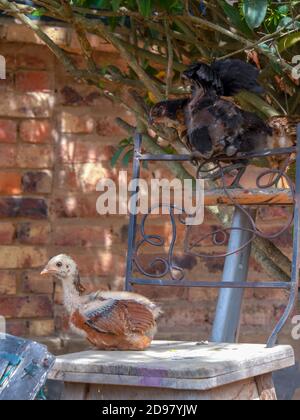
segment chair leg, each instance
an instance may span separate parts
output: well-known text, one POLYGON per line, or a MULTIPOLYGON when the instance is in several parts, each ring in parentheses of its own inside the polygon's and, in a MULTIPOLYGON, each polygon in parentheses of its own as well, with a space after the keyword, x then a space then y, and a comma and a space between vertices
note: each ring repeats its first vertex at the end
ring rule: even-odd
MULTIPOLYGON (((245 214, 241 209, 236 208, 233 218, 232 229, 228 246, 228 253, 232 253, 232 255, 227 256, 225 262, 222 281, 231 282, 246 282, 248 274, 249 262, 251 250, 251 243, 240 252, 234 252, 245 244, 251 239, 252 233, 244 229, 250 228, 249 220, 245 214)), ((244 289, 223 289, 220 291, 211 338, 211 342, 231 343, 237 341, 240 322, 240 316, 244 289)), ((255 211, 250 215, 255 218, 255 211)))

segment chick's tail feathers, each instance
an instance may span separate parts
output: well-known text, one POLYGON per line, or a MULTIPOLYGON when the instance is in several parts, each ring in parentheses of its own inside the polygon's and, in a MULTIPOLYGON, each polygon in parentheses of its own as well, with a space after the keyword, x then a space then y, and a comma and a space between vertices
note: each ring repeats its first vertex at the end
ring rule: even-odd
POLYGON ((257 68, 250 64, 238 59, 227 59, 214 62, 211 66, 212 70, 217 73, 219 77, 223 84, 224 96, 233 96, 244 90, 258 94, 263 94, 264 90, 258 81, 259 71, 257 68))

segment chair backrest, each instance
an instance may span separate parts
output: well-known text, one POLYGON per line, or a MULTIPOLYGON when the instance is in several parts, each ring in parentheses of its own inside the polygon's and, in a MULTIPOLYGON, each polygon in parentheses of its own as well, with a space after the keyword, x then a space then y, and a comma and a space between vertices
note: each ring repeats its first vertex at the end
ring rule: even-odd
MULTIPOLYGON (((279 289, 288 290, 290 297, 288 303, 270 337, 267 345, 272 348, 276 343, 278 334, 282 329, 292 312, 298 295, 299 281, 300 251, 300 123, 297 129, 297 147, 267 150, 259 154, 249 153, 237 158, 236 163, 224 169, 218 161, 213 169, 218 169, 223 180, 223 188, 205 192, 204 205, 209 206, 225 205, 234 207, 238 211, 237 216, 242 216, 246 221, 243 225, 233 226, 226 226, 208 235, 204 232, 203 238, 197 239, 197 243, 191 243, 189 233, 189 226, 186 226, 186 236, 184 241, 183 252, 187 255, 202 258, 228 258, 243 252, 248 249, 250 255, 251 244, 256 237, 262 240, 278 238, 294 224, 292 270, 291 279, 287 274, 283 281, 264 281, 246 282, 248 266, 244 270, 244 275, 236 276, 236 280, 227 280, 229 276, 223 274, 223 281, 192 281, 188 279, 185 270, 177 264, 174 253, 177 236, 177 223, 185 224, 183 219, 175 215, 175 206, 169 205, 169 221, 171 225, 172 237, 168 251, 162 256, 154 256, 152 261, 146 267, 142 258, 143 254, 143 247, 148 246, 163 250, 166 246, 166 240, 160 235, 152 234, 146 226, 152 211, 142 217, 138 224, 136 198, 139 192, 139 184, 135 182, 136 187, 132 194, 128 240, 128 248, 126 278, 126 290, 132 290, 134 285, 172 286, 183 287, 203 287, 221 289, 239 289, 252 288, 279 289), (256 179, 257 188, 253 191, 245 190, 229 190, 225 185, 225 170, 231 171, 241 161, 264 157, 277 156, 284 157, 284 168, 276 170, 268 169, 256 179), (293 206, 293 211, 285 227, 279 229, 278 233, 269 236, 258 228, 252 211, 244 206, 257 207, 270 204, 284 206, 293 206), (201 241, 206 240, 209 235, 216 250, 218 245, 224 246, 226 242, 226 236, 241 231, 235 235, 238 240, 233 239, 226 253, 209 255, 197 251, 197 247, 201 241), (296 172, 295 183, 291 181, 287 173, 289 165, 296 155, 296 172), (283 179, 289 187, 284 190, 278 190, 277 183, 283 179), (263 183, 267 176, 273 176, 272 182, 263 183)), ((137 133, 135 137, 133 169, 133 179, 137 181, 140 177, 140 171, 143 163, 148 161, 157 162, 184 162, 191 161, 191 155, 154 155, 142 153, 142 135, 137 133)), ((233 299, 225 305, 228 308, 236 306, 236 314, 240 315, 242 293, 239 300, 233 299)), ((197 174, 205 173, 205 169, 201 164, 197 174)), ((231 318, 223 311, 219 317, 231 318)), ((237 269, 244 257, 236 260, 237 269)), ((224 307, 224 303, 219 301, 220 307, 224 307)), ((214 330, 221 328, 219 323, 214 330)), ((221 292, 219 300, 223 297, 221 292)), ((206 176, 210 175, 206 170, 206 176)), ((246 264, 248 265, 249 255, 246 264)), ((162 205, 158 204, 156 208, 162 205)))

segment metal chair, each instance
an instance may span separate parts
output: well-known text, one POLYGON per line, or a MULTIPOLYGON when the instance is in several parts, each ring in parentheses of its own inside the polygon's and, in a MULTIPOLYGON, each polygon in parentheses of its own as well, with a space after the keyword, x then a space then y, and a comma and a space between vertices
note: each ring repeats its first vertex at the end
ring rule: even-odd
MULTIPOLYGON (((278 335, 284 326, 292 312, 298 295, 300 258, 300 124, 297 131, 297 147, 264 151, 261 155, 250 153, 237 158, 250 159, 263 156, 287 155, 285 170, 288 166, 290 157, 296 153, 296 180, 294 185, 283 170, 272 170, 265 172, 275 175, 275 179, 267 185, 261 185, 262 176, 256 181, 260 190, 266 189, 265 193, 268 201, 268 192, 271 186, 275 187, 279 178, 284 177, 291 188, 286 192, 288 204, 294 206, 293 216, 284 228, 278 234, 282 234, 294 223, 292 270, 290 282, 268 281, 247 282, 249 262, 252 241, 257 236, 264 236, 255 225, 255 214, 233 198, 233 191, 227 190, 224 183, 222 193, 227 199, 228 205, 235 207, 231 228, 224 229, 223 233, 230 236, 226 255, 221 255, 225 260, 222 282, 190 281, 183 270, 176 266, 173 254, 177 235, 176 220, 173 206, 168 207, 173 236, 167 257, 153 260, 152 265, 160 262, 163 267, 160 274, 150 272, 143 268, 138 256, 141 246, 145 244, 158 247, 166 244, 163 237, 146 233, 145 226, 148 216, 144 216, 139 226, 136 213, 137 205, 134 200, 131 201, 126 278, 126 290, 131 290, 136 285, 142 285, 196 287, 204 287, 221 289, 211 336, 211 342, 235 342, 237 339, 244 288, 283 289, 289 291, 289 300, 285 310, 269 338, 267 346, 272 347, 276 344, 278 335), (180 279, 173 275, 174 270, 180 271, 180 279), (138 232, 142 239, 137 241, 138 232)), ((142 135, 136 133, 134 147, 133 178, 138 180, 140 176, 141 164, 146 161, 183 162, 192 160, 190 155, 154 155, 142 153, 142 135)), ((190 247, 184 250, 191 255, 192 251, 190 247)), ((208 256, 194 253, 192 254, 203 258, 208 256)), ((139 192, 138 184, 132 196, 139 192)), ((274 189, 272 193, 274 199, 274 189)))

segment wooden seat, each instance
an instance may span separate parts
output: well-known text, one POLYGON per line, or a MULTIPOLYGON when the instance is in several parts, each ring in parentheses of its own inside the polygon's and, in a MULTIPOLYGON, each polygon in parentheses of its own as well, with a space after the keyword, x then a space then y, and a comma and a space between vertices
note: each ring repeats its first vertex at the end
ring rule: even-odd
POLYGON ((258 206, 265 205, 271 205, 294 206, 294 198, 291 191, 288 189, 277 190, 279 189, 269 188, 271 189, 237 189, 227 190, 229 196, 225 194, 223 189, 210 190, 205 192, 204 202, 206 206, 221 205, 233 205, 232 199, 235 204, 244 205, 258 206))
POLYGON ((141 352, 128 352, 90 351, 58 357, 54 367, 50 374, 51 379, 65 382, 64 400, 167 400, 189 399, 208 400, 235 400, 277 399, 272 379, 272 371, 293 366, 295 362, 293 349, 289 346, 278 346, 267 349, 264 345, 242 344, 214 344, 191 342, 177 342, 155 341, 149 350, 141 352))

